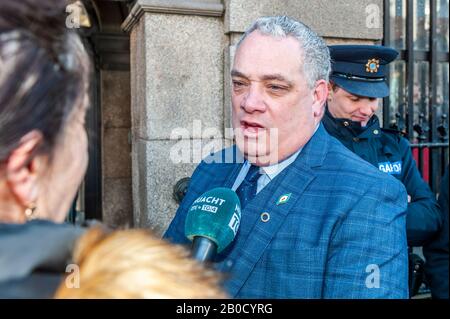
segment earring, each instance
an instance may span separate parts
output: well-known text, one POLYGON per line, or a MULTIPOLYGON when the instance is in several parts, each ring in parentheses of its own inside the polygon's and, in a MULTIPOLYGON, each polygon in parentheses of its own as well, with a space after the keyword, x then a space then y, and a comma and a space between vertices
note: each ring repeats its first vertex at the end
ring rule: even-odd
POLYGON ((37 218, 35 214, 36 210, 36 205, 33 203, 29 205, 28 208, 26 208, 25 212, 25 216, 28 222, 29 221, 37 218))

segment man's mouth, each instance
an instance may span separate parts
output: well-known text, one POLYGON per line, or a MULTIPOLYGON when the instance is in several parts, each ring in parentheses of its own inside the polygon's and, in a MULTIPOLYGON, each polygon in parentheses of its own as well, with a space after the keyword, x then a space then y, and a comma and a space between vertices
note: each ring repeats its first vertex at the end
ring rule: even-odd
POLYGON ((252 135, 257 134, 262 130, 266 128, 260 124, 256 122, 245 121, 241 121, 240 124, 243 131, 244 135, 252 135))
POLYGON ((354 116, 352 119, 353 121, 358 122, 363 122, 368 121, 370 117, 366 117, 354 116))

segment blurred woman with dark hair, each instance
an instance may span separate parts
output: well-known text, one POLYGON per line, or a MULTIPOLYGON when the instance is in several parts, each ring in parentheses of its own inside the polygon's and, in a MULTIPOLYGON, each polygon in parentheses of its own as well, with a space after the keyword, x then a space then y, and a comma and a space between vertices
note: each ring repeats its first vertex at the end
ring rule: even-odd
POLYGON ((85 112, 88 106, 89 60, 77 33, 65 27, 67 1, 57 0, 26 0, 22 1, 2 0, 0 6, 0 296, 15 297, 51 296, 58 284, 76 238, 81 234, 81 230, 62 224, 70 207, 86 171, 88 159, 87 146, 87 137, 84 125, 85 112))
POLYGON ((52 297, 59 285, 58 298, 217 298, 226 296, 220 290, 217 275, 190 258, 185 248, 173 246, 141 230, 108 232, 96 228, 87 232, 78 243, 73 256, 78 265, 70 265, 68 271, 80 266, 80 290, 70 288, 63 276, 72 257, 72 250, 83 231, 63 222, 85 173, 88 161, 87 142, 84 120, 88 105, 89 61, 78 35, 65 27, 65 0, 1 0, 0 5, 0 298, 35 298, 52 297))

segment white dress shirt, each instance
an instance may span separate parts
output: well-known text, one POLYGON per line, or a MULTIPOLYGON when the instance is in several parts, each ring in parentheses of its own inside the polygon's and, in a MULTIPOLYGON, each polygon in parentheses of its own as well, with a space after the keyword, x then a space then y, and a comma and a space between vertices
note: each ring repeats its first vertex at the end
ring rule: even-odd
MULTIPOLYGON (((261 176, 258 178, 257 185, 257 194, 272 180, 295 160, 301 151, 303 149, 301 148, 289 157, 281 162, 268 166, 260 167, 260 172, 261 176)), ((250 168, 251 164, 248 160, 246 160, 233 185, 232 190, 236 191, 245 178, 250 168)))
MULTIPOLYGON (((261 176, 258 178, 257 185, 257 194, 267 185, 280 173, 294 161, 300 153, 302 149, 302 147, 286 159, 279 163, 264 167, 260 167, 260 172, 261 176)), ((250 168, 251 164, 246 160, 243 165, 232 187, 232 191, 236 191, 241 184, 245 178, 250 168)), ((316 133, 320 125, 320 122, 316 127, 313 135, 316 133)))

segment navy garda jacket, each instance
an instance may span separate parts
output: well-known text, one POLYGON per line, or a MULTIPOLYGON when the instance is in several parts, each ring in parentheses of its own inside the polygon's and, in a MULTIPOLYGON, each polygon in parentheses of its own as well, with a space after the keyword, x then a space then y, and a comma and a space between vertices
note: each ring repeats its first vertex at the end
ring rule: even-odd
POLYGON ((414 161, 408 140, 401 136, 400 132, 392 130, 381 128, 377 116, 373 115, 365 127, 361 127, 359 123, 346 119, 336 119, 331 115, 327 107, 322 121, 328 133, 336 138, 346 147, 382 171, 396 178, 403 183, 411 200, 408 206, 406 223, 408 246, 421 246, 427 243, 440 229, 442 222, 442 216, 434 194, 421 176, 414 161))

